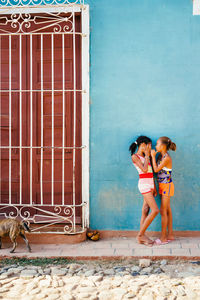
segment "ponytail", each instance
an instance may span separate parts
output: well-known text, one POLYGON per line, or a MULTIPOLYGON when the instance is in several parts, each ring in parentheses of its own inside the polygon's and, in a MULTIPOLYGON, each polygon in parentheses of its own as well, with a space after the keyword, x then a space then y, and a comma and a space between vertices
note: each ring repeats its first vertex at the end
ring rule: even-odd
POLYGON ((129 150, 131 152, 131 156, 134 154, 137 148, 137 141, 134 142, 130 145, 129 150))
POLYGON ((176 151, 176 144, 173 142, 171 142, 169 148, 170 150, 175 151, 176 151))
POLYGON ((145 136, 139 136, 136 140, 136 141, 131 144, 129 148, 130 153, 131 151, 131 157, 134 154, 138 146, 139 149, 140 144, 145 143, 146 145, 153 142, 152 141, 150 138, 149 138, 145 136))
POLYGON ((168 151, 169 150, 176 151, 176 145, 175 143, 171 141, 171 139, 165 136, 161 137, 158 139, 160 140, 162 144, 166 145, 168 151))

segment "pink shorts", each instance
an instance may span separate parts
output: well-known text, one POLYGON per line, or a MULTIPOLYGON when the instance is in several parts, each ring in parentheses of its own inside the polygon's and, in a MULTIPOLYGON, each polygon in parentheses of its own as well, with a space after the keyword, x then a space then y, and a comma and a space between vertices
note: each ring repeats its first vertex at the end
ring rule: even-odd
POLYGON ((141 194, 145 194, 151 192, 153 189, 154 191, 154 182, 153 178, 140 178, 138 183, 138 187, 141 194))

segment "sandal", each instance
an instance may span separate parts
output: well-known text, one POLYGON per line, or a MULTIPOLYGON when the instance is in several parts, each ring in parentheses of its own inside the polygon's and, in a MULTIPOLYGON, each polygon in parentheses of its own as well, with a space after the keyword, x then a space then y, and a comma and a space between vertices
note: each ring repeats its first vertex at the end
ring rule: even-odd
POLYGON ((164 245, 170 243, 168 241, 164 242, 163 243, 160 239, 156 239, 154 242, 154 245, 164 245))

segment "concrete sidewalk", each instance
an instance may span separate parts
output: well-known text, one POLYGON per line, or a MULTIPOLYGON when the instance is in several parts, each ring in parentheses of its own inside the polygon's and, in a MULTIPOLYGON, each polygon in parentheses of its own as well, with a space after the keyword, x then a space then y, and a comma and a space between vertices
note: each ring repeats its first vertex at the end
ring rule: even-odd
POLYGON ((119 238, 102 239, 96 242, 91 241, 87 241, 77 244, 35 244, 31 245, 32 249, 32 253, 28 253, 25 244, 19 244, 16 249, 16 251, 13 255, 9 252, 11 248, 11 244, 4 244, 0 252, 0 257, 25 257, 29 258, 48 257, 64 257, 74 259, 83 259, 114 258, 136 258, 147 257, 152 259, 167 258, 174 258, 195 259, 200 260, 200 237, 178 237, 176 240, 165 245, 159 246, 148 247, 137 243, 135 238, 119 238))

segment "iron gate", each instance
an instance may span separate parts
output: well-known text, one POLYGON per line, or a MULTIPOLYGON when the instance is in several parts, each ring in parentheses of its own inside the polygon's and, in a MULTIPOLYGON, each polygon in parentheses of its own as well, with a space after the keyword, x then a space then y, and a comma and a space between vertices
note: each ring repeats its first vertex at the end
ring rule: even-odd
POLYGON ((11 14, 0 14, 0 95, 1 99, 0 112, 1 118, 0 129, 0 164, 1 175, 0 212, 1 216, 14 218, 19 217, 33 224, 40 224, 31 228, 34 233, 47 228, 47 232, 52 232, 53 225, 58 224, 57 232, 71 234, 83 231, 85 227, 88 203, 86 203, 82 185, 85 181, 83 169, 87 155, 84 151, 88 153, 88 145, 83 144, 85 127, 81 128, 82 118, 85 112, 81 111, 86 97, 88 81, 84 89, 83 76, 82 48, 85 42, 83 39, 89 37, 83 32, 82 19, 82 13, 85 8, 84 5, 72 5, 68 0, 66 6, 50 8, 46 7, 44 12, 27 8, 30 12, 26 12, 24 7, 11 14))

